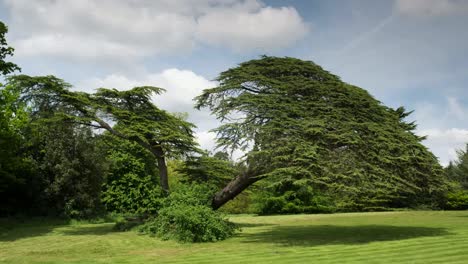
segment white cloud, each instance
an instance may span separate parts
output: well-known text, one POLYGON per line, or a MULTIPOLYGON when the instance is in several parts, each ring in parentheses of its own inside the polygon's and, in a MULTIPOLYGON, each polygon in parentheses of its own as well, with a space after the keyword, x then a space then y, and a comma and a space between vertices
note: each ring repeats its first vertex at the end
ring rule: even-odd
POLYGON ((225 10, 205 15, 198 20, 199 28, 198 26, 197 38, 202 41, 211 44, 221 46, 227 46, 234 50, 239 51, 253 49, 264 49, 285 47, 300 39, 307 33, 308 29, 295 9, 291 7, 274 8, 266 7, 257 10, 254 12, 242 13, 230 10, 225 10))
POLYGON ((9 9, 11 20, 9 24, 17 56, 51 55, 83 59, 104 58, 136 59, 145 56, 188 52, 199 43, 227 47, 237 51, 268 50, 284 47, 292 44, 307 34, 308 28, 301 17, 293 7, 273 7, 265 5, 261 0, 191 0, 175 1, 163 0, 159 1, 129 0, 122 1, 100 0, 77 1, 71 0, 52 1, 44 0, 32 1, 22 0, 4 0, 5 6, 9 9))
POLYGON ((193 104, 194 106, 193 98, 201 93, 203 89, 214 87, 216 83, 208 80, 202 76, 198 75, 190 70, 183 70, 172 68, 156 73, 150 73, 138 78, 131 78, 124 75, 117 74, 113 74, 100 78, 93 78, 82 81, 76 85, 77 89, 85 91, 92 92, 97 88, 103 87, 108 88, 114 88, 120 90, 124 90, 139 86, 143 86, 148 85, 163 88, 166 90, 163 94, 155 97, 154 100, 157 105, 163 109, 173 112, 186 112, 190 114, 195 114, 199 115, 199 111, 194 111, 193 104))
MULTIPOLYGON (((207 109, 198 110, 194 109, 194 103, 192 99, 201 93, 203 89, 214 87, 216 83, 205 78, 189 70, 182 70, 173 68, 167 69, 157 73, 151 73, 139 78, 131 78, 124 75, 117 74, 113 74, 100 78, 93 78, 82 81, 75 86, 76 90, 91 92, 100 87, 113 88, 120 90, 126 90, 138 86, 148 85, 163 88, 167 90, 166 92, 153 98, 156 105, 162 109, 172 112, 177 112, 188 113, 188 120, 196 125, 195 136, 202 149, 210 151, 217 151, 215 142, 216 134, 210 131, 212 129, 220 125, 219 121, 215 117, 211 115, 207 109)), ((239 150, 235 150, 232 154, 232 158, 236 160, 241 158, 245 153, 239 150)))
POLYGON ((443 165, 447 165, 452 160, 456 159, 456 150, 461 149, 465 149, 465 146, 468 142, 468 128, 467 124, 468 110, 461 105, 455 97, 446 97, 446 103, 442 105, 437 105, 429 103, 422 103, 417 105, 413 118, 415 118, 420 125, 416 134, 428 137, 423 143, 425 145, 438 157, 443 165))
POLYGON ((457 98, 452 97, 448 97, 447 99, 448 103, 448 113, 455 118, 461 121, 463 121, 466 117, 468 113, 468 111, 465 110, 462 105, 460 105, 457 99, 457 98))
POLYGON ((115 54, 119 54, 123 57, 140 57, 145 55, 145 51, 140 49, 133 49, 126 45, 120 43, 104 40, 85 38, 84 39, 73 35, 51 34, 43 34, 45 35, 34 36, 24 39, 18 41, 16 48, 18 56, 45 55, 69 56, 72 51, 72 56, 76 56, 85 59, 100 57, 111 57, 115 54), (69 50, 73 47, 73 51, 69 50))
POLYGON ((464 0, 396 0, 396 10, 400 13, 405 15, 426 16, 441 16, 457 14, 464 14, 468 13, 468 1, 464 0))
POLYGON ((449 129, 432 129, 422 130, 418 131, 418 135, 427 136, 427 140, 423 143, 432 150, 435 155, 439 157, 442 165, 448 165, 449 161, 457 159, 456 150, 465 149, 465 146, 468 142, 468 129, 451 128, 449 129))
POLYGON ((201 131, 196 133, 196 137, 198 142, 202 148, 203 149, 209 150, 211 151, 215 149, 215 140, 216 134, 212 132, 206 131, 201 131))

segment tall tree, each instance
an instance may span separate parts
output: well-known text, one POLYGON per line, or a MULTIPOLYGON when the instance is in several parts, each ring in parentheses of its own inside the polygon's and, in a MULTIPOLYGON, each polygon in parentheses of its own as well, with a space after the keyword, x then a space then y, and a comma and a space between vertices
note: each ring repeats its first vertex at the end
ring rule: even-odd
POLYGON ((20 68, 15 64, 14 63, 5 61, 6 57, 11 56, 13 55, 14 49, 8 45, 6 40, 6 36, 5 36, 8 31, 7 27, 4 23, 0 21, 0 75, 6 75, 14 72, 20 70, 20 68))
POLYGON ((22 100, 30 103, 34 111, 50 108, 62 108, 67 110, 63 112, 61 119, 94 127, 98 129, 104 129, 114 136, 123 139, 135 142, 153 154, 158 167, 161 186, 165 191, 169 191, 166 157, 189 153, 197 150, 192 130, 194 125, 160 109, 152 103, 151 98, 152 94, 159 94, 165 90, 160 88, 147 86, 139 87, 124 91, 113 89, 100 88, 93 94, 70 91, 71 85, 53 76, 32 77, 24 75, 8 77, 8 85, 15 87, 22 92, 22 100))
POLYGON ((107 169, 107 162, 103 151, 99 147, 99 135, 94 135, 90 127, 63 122, 56 122, 52 119, 34 120, 28 139, 30 143, 29 150, 31 156, 34 160, 36 181, 41 183, 41 194, 34 198, 42 201, 42 207, 39 213, 80 218, 92 217, 102 213, 104 208, 101 202, 101 189, 107 169))
POLYGON ((6 37, 8 30, 7 26, 0 21, 0 199, 4 201, 5 207, 0 208, 0 215, 6 214, 15 208, 21 206, 17 201, 12 194, 17 193, 19 188, 24 187, 25 179, 30 176, 29 165, 18 152, 20 147, 21 138, 19 131, 24 124, 27 117, 23 105, 15 103, 19 94, 12 90, 7 90, 2 83, 4 75, 10 74, 20 69, 15 63, 5 61, 7 57, 12 56, 14 49, 7 44, 6 37))
POLYGON ((245 171, 230 182, 214 196, 212 205, 215 210, 232 199, 246 188, 261 179, 267 178, 280 184, 309 184, 319 189, 332 190, 350 202, 362 201, 356 209, 385 205, 405 206, 393 203, 408 203, 419 197, 429 198, 443 188, 442 169, 435 156, 420 143, 423 138, 414 134, 415 124, 406 122, 405 118, 410 114, 402 108, 394 109, 384 106, 361 88, 347 84, 312 62, 291 58, 264 57, 241 64, 220 74, 217 87, 205 90, 196 99, 198 108, 207 107, 224 123, 216 129, 219 146, 229 149, 241 149, 248 150, 245 161, 247 165, 245 171))

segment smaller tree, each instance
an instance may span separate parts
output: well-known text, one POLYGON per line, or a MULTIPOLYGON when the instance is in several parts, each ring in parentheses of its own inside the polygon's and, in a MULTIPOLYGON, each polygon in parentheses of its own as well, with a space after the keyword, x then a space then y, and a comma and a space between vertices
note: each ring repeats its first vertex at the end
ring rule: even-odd
POLYGON ((103 180, 107 170, 107 164, 104 154, 99 148, 98 139, 92 132, 90 128, 85 126, 54 122, 48 122, 44 126, 46 120, 39 120, 40 125, 32 134, 35 139, 35 143, 31 148, 35 151, 31 151, 37 168, 36 175, 42 182, 43 186, 42 196, 44 205, 44 213, 75 218, 86 218, 96 216, 103 212, 103 208, 100 197, 103 180))
POLYGON ((192 129, 194 125, 160 109, 152 103, 151 95, 163 93, 164 89, 150 86, 137 87, 124 91, 113 89, 100 88, 93 94, 70 91, 71 85, 53 76, 46 76, 32 77, 24 75, 20 75, 7 78, 10 85, 21 91, 23 100, 28 102, 34 107, 33 112, 42 109, 54 109, 61 108, 65 109, 62 119, 96 128, 106 130, 113 136, 136 143, 151 153, 155 159, 158 167, 161 187, 167 192, 169 191, 168 173, 166 162, 166 157, 178 156, 198 151, 197 145, 194 138, 192 129), (111 125, 111 120, 115 125, 111 125))
POLYGON ((458 185, 464 190, 468 190, 468 143, 465 150, 458 150, 457 153, 458 159, 454 162, 450 162, 450 163, 445 169, 449 180, 456 183, 458 185))

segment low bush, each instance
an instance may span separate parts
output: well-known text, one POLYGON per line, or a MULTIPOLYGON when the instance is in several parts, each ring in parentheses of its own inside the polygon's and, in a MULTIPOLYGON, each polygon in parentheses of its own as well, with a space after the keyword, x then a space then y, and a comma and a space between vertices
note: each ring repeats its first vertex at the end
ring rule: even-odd
POLYGON ((158 212, 157 216, 146 221, 146 223, 139 227, 139 232, 152 235, 159 237, 164 240, 175 240, 181 242, 212 242, 226 239, 234 234, 236 230, 236 226, 227 220, 225 216, 219 212, 212 210, 209 206, 209 198, 211 195, 211 190, 207 187, 199 185, 183 186, 169 195, 165 200, 162 207, 158 212))
POLYGON ((160 210, 158 216, 148 221, 139 228, 140 232, 156 236, 164 240, 175 240, 181 242, 213 242, 226 239, 234 234, 236 229, 235 225, 230 222, 219 213, 204 205, 191 205, 181 204, 174 207, 165 207, 160 210))
POLYGON ((468 191, 459 190, 461 191, 452 192, 448 193, 447 195, 446 208, 444 209, 451 210, 464 210, 468 209, 468 191))
POLYGON ((300 182, 298 180, 297 183, 286 185, 288 184, 283 184, 273 185, 260 191, 255 195, 254 200, 257 213, 261 215, 284 214, 318 213, 331 213, 336 211, 336 207, 331 198, 326 195, 315 190, 311 186, 296 184, 300 182))

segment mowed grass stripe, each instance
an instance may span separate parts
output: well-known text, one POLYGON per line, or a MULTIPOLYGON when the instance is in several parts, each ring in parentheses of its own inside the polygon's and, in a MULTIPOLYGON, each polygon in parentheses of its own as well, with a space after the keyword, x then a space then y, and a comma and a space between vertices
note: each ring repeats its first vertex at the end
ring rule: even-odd
POLYGON ((61 225, 52 226, 30 225, 3 231, 0 237, 0 263, 227 263, 384 263, 468 263, 468 212, 432 212, 359 213, 355 214, 277 216, 256 217, 250 216, 232 217, 233 221, 249 224, 239 236, 217 243, 191 244, 182 244, 139 235, 133 232, 118 233, 110 232, 112 225, 107 224, 97 225, 82 224, 65 226, 61 225))
POLYGON ((397 251, 386 253, 384 249, 374 254, 364 253, 358 251, 353 253, 347 253, 339 252, 336 254, 309 254, 311 253, 306 251, 300 252, 295 252, 294 254, 284 253, 272 254, 268 252, 260 252, 257 254, 245 255, 240 252, 241 256, 231 257, 233 256, 215 254, 210 256, 188 257, 184 261, 176 263, 214 263, 221 260, 225 263, 234 263, 239 262, 243 263, 250 262, 272 262, 276 259, 282 259, 281 263, 306 263, 303 261, 312 260, 319 262, 333 262, 342 263, 344 258, 347 262, 354 262, 358 263, 371 262, 388 262, 391 260, 405 263, 420 260, 422 262, 442 260, 448 256, 452 256, 458 254, 458 259, 467 259, 466 246, 462 245, 450 250, 440 249, 446 252, 431 253, 431 249, 424 249, 412 251, 407 254, 402 254, 397 251))
MULTIPOLYGON (((434 246, 441 251, 431 255, 437 256, 440 255, 449 255, 451 251, 459 249, 463 250, 466 246, 462 243, 459 244, 458 247, 444 247, 445 243, 444 241, 437 243, 420 243, 409 248, 402 245, 395 247, 384 247, 377 245, 374 247, 369 247, 364 250, 357 248, 344 251, 340 251, 336 249, 330 250, 306 250, 296 250, 294 253, 290 252, 281 252, 281 249, 277 249, 279 253, 272 256, 272 253, 263 251, 256 253, 248 254, 236 252, 242 256, 236 256, 235 260, 232 258, 233 254, 214 254, 210 256, 202 255, 197 257, 193 256, 189 256, 186 263, 202 261, 209 262, 222 259, 232 259, 227 263, 233 263, 237 261, 244 261, 246 260, 257 261, 258 256, 261 255, 260 259, 265 260, 270 260, 275 258, 279 255, 290 256, 282 263, 295 263, 306 258, 311 258, 320 261, 330 260, 330 258, 345 258, 349 261, 354 261, 365 260, 370 258, 399 259, 413 260, 415 255, 429 255, 429 253, 434 252, 434 246)), ((459 242, 463 242, 467 241, 463 239, 459 242)))
MULTIPOLYGON (((284 252, 278 251, 277 255, 270 252, 260 252, 257 254, 244 254, 240 252, 236 252, 239 254, 233 258, 234 255, 222 254, 215 254, 208 256, 200 256, 196 257, 192 256, 188 257, 184 261, 176 263, 209 263, 221 260, 231 263, 250 261, 254 262, 263 261, 273 261, 278 258, 287 258, 283 259, 282 263, 299 263, 304 260, 311 259, 322 262, 327 261, 327 262, 332 261, 333 258, 338 259, 345 259, 350 262, 355 262, 374 261, 376 257, 382 261, 389 260, 413 261, 417 260, 414 256, 433 256, 431 257, 448 256, 454 253, 455 251, 462 256, 466 256, 465 245, 460 245, 457 247, 450 250, 444 248, 440 248, 441 252, 430 254, 434 249, 426 249, 423 244, 421 247, 416 249, 417 250, 406 251, 407 254, 403 254, 400 250, 404 248, 396 248, 390 252, 385 248, 380 250, 370 249, 369 252, 364 253, 358 250, 355 252, 334 252, 334 254, 317 254, 317 252, 304 251, 288 252, 284 252)), ((427 260, 427 257, 422 258, 427 260)))
POLYGON ((190 257, 182 261, 178 261, 174 263, 215 263, 221 261, 224 263, 272 263, 276 260, 281 260, 281 263, 310 263, 311 260, 318 263, 343 263, 343 259, 348 263, 421 263, 450 263, 449 260, 457 261, 468 260, 468 255, 466 251, 466 245, 460 245, 456 248, 452 248, 451 250, 441 249, 441 252, 431 253, 431 250, 414 251, 409 254, 398 254, 398 252, 391 254, 367 254, 363 255, 358 252, 351 254, 338 254, 334 256, 329 255, 321 256, 307 254, 307 252, 295 252, 295 254, 283 254, 279 253, 276 255, 265 254, 265 252, 259 252, 259 254, 253 254, 248 256, 244 255, 228 258, 224 255, 216 255, 200 257, 196 258, 190 257))
MULTIPOLYGON (((346 259, 347 262, 365 263, 366 262, 388 262, 390 259, 396 263, 407 263, 417 261, 425 262, 429 262, 437 260, 442 260, 447 259, 447 257, 455 255, 459 258, 464 258, 468 260, 468 255, 466 251, 466 245, 460 245, 455 248, 449 250, 445 249, 441 249, 440 251, 436 252, 432 249, 424 249, 412 251, 405 254, 397 252, 391 252, 386 253, 381 251, 375 254, 360 254, 357 252, 354 254, 350 254, 336 255, 332 257, 335 259, 346 259)), ((315 260, 324 262, 330 258, 325 257, 319 257, 315 260)))
MULTIPOLYGON (((346 247, 339 251, 335 245, 332 249, 327 247, 323 248, 317 247, 311 248, 307 248, 303 250, 296 250, 294 253, 304 254, 311 257, 319 257, 325 255, 328 257, 335 255, 344 255, 353 256, 354 254, 363 255, 373 255, 384 256, 389 254, 399 256, 397 255, 403 256, 406 254, 412 255, 416 253, 429 251, 428 252, 435 250, 432 248, 437 248, 444 251, 451 248, 452 244, 457 245, 461 245, 468 239, 463 237, 458 239, 447 239, 445 238, 441 241, 426 241, 418 239, 417 241, 399 241, 393 245, 389 244, 382 247, 382 243, 388 243, 386 242, 376 242, 372 244, 365 244, 358 246, 350 246, 346 247), (451 245, 447 245, 448 242, 451 245)), ((204 255, 198 257, 202 259, 221 258, 232 256, 239 253, 239 251, 226 251, 222 253, 216 253, 209 257, 208 258, 204 255)), ((259 255, 255 252, 245 252, 243 249, 241 254, 243 258, 250 258, 259 255)), ((278 247, 271 246, 279 252, 284 251, 282 246, 278 247)), ((191 256, 189 260, 197 260, 196 256, 191 256)), ((263 252, 264 254, 268 254, 270 252, 263 252)))

